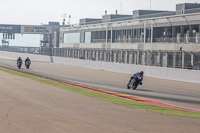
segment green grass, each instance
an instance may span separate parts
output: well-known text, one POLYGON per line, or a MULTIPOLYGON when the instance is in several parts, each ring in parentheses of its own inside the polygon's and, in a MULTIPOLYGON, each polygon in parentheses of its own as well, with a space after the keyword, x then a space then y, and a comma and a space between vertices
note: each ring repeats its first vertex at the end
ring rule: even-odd
POLYGON ((78 87, 61 83, 54 81, 41 78, 18 72, 10 70, 5 69, 0 67, 0 70, 8 73, 26 78, 28 78, 42 83, 60 88, 62 88, 71 91, 94 98, 109 102, 119 105, 124 106, 131 108, 144 110, 148 111, 155 112, 162 114, 172 115, 186 117, 192 118, 196 118, 200 119, 200 113, 193 112, 187 111, 178 110, 169 108, 161 107, 153 105, 147 104, 129 100, 106 94, 78 87))

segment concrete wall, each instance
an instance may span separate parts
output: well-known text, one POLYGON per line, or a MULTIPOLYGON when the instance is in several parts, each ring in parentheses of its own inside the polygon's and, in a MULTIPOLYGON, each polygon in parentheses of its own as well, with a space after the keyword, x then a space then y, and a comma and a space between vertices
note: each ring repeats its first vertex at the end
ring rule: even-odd
MULTIPOLYGON (((140 65, 125 64, 117 63, 112 63, 96 61, 83 60, 66 58, 64 57, 53 57, 54 64, 55 63, 64 64, 68 65, 77 66, 94 69, 109 71, 123 73, 128 74, 132 74, 139 71, 143 70, 145 72, 145 76, 150 77, 165 79, 181 81, 196 83, 200 83, 200 70, 194 70, 180 69, 161 67, 148 66, 140 65)), ((11 59, 17 59, 19 56, 23 58, 21 59, 26 59, 24 58, 29 57, 32 61, 34 64, 34 61, 40 61, 47 62, 51 62, 51 58, 50 56, 36 55, 31 54, 21 53, 8 52, 0 51, 0 58, 11 59)))
POLYGON ((190 44, 182 43, 184 44, 168 43, 116 43, 110 44, 109 42, 106 46, 106 43, 93 43, 87 44, 81 43, 79 44, 61 44, 64 49, 64 47, 73 48, 90 48, 90 49, 94 48, 98 48, 103 49, 101 48, 118 49, 127 49, 144 50, 152 50, 159 51, 157 50, 164 51, 179 51, 182 46, 182 50, 185 51, 199 52, 200 50, 200 44, 190 44))

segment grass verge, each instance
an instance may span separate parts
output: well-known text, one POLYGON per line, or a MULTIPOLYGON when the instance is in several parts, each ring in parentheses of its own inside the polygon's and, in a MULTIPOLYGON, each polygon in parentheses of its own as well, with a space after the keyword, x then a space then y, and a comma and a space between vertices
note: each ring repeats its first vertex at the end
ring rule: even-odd
POLYGON ((119 105, 125 106, 131 108, 144 110, 148 111, 155 112, 162 114, 172 115, 185 117, 194 118, 200 119, 200 113, 195 112, 185 111, 174 109, 162 107, 157 106, 148 104, 146 104, 121 98, 114 96, 90 90, 65 84, 50 80, 45 79, 38 77, 22 73, 10 70, 3 68, 0 67, 0 70, 4 72, 5 72, 22 77, 31 79, 39 82, 53 86, 71 91, 84 95, 98 99, 113 103, 119 105))

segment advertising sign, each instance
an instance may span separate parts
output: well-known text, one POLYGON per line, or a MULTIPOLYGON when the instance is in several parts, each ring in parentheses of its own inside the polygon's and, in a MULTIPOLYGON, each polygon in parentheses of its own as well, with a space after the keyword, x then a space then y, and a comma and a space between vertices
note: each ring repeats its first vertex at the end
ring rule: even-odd
POLYGON ((21 33, 21 26, 19 25, 10 25, 0 24, 0 33, 21 33))
POLYGON ((37 26, 31 25, 33 26, 29 25, 24 25, 26 26, 21 26, 21 33, 26 34, 52 34, 52 26, 37 26))

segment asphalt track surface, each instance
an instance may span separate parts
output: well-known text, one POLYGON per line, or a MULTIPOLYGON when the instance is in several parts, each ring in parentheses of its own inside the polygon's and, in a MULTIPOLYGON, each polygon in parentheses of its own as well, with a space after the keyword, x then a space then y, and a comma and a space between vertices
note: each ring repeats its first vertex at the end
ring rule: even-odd
MULTIPOLYGON (((138 87, 137 90, 130 90, 126 89, 126 85, 131 75, 116 73, 90 69, 83 68, 58 64, 43 62, 32 61, 31 68, 28 70, 23 66, 20 71, 26 72, 59 80, 67 81, 77 83, 107 90, 116 92, 149 99, 166 103, 174 105, 188 108, 198 110, 200 110, 200 84, 182 82, 166 80, 145 77, 144 80, 143 85, 138 87)), ((9 68, 18 70, 16 66, 16 59, 10 58, 0 57, 0 65, 4 66, 9 68)))
POLYGON ((199 126, 200 122, 200 119, 196 119, 174 116, 166 115, 135 109, 128 108, 82 95, 63 89, 61 89, 28 79, 10 74, 0 71, 0 132, 3 133, 148 133, 174 133, 195 133, 200 132, 199 126))
MULTIPOLYGON (((163 133, 195 133, 200 132, 200 119, 187 118, 183 117, 164 115, 157 113, 135 109, 128 108, 85 96, 71 92, 67 90, 61 89, 28 79, 10 74, 0 71, 0 132, 3 133, 95 133, 158 133, 162 132, 163 133)), ((85 70, 82 72, 88 76, 92 74, 90 70, 79 68, 71 68, 72 73, 79 73, 78 70, 85 70)), ((63 74, 67 74, 63 70, 67 66, 61 65, 53 64, 53 68, 58 66, 59 71, 63 71, 63 74)), ((51 64, 45 63, 39 63, 41 66, 44 65, 51 70, 51 64)), ((96 71, 96 74, 103 77, 114 74, 116 73, 110 73, 106 75, 107 72, 100 75, 96 71)), ((34 65, 33 61, 32 69, 27 71, 33 71, 34 65)), ((22 71, 26 71, 23 67, 22 71)), ((54 69, 54 73, 58 73, 54 69)), ((118 80, 118 77, 113 79, 118 80)))

